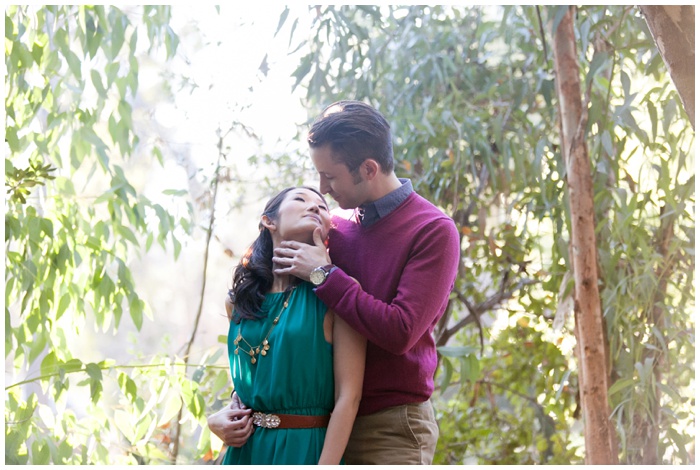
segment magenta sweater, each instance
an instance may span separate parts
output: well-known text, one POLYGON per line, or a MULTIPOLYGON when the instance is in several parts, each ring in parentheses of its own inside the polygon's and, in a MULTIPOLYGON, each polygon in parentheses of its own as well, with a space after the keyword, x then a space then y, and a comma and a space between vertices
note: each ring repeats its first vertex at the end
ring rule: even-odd
POLYGON ((459 236, 453 221, 414 191, 399 207, 369 227, 335 217, 329 240, 330 257, 338 267, 316 291, 318 297, 350 325, 368 339, 366 369, 359 415, 370 414, 388 407, 425 401, 430 398, 434 389, 433 377, 437 364, 437 356, 432 333, 434 326, 445 310, 455 279, 460 258, 459 236))

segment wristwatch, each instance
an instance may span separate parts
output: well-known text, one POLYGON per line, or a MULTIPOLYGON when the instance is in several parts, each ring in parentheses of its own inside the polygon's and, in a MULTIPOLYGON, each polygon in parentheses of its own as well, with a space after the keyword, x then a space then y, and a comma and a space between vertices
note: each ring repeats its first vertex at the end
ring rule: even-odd
POLYGON ((315 286, 319 286, 323 284, 327 278, 330 273, 335 267, 332 263, 328 265, 322 266, 316 268, 311 271, 310 276, 310 280, 315 286))

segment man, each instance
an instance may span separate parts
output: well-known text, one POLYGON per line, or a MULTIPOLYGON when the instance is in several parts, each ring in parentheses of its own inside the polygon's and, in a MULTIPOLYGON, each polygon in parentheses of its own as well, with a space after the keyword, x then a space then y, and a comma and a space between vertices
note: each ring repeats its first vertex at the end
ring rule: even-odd
MULTIPOLYGON (((278 274, 291 274, 315 284, 317 296, 332 310, 368 340, 362 400, 345 455, 345 464, 431 464, 437 443, 438 429, 430 400, 434 388, 433 377, 437 364, 437 354, 431 331, 445 310, 455 278, 460 257, 459 237, 454 222, 433 205, 413 191, 410 180, 399 180, 394 172, 392 138, 389 124, 377 110, 359 101, 340 101, 328 107, 313 124, 308 135, 311 157, 320 177, 320 191, 334 198, 342 209, 357 209, 350 220, 334 217, 327 250, 321 239, 320 232, 314 234, 315 246, 285 241, 272 257, 278 274)), ((247 439, 248 428, 240 434, 247 439)))

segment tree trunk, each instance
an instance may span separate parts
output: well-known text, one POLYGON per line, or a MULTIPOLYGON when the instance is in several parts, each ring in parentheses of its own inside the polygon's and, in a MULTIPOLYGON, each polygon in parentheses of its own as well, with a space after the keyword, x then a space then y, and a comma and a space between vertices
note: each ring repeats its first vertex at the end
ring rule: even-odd
POLYGON ((618 464, 618 459, 611 422, 608 398, 608 380, 605 356, 605 343, 598 285, 596 246, 591 166, 584 138, 586 119, 583 108, 573 22, 573 8, 569 8, 554 33, 554 58, 556 78, 556 88, 561 119, 562 139, 562 149, 567 169, 567 180, 570 200, 572 260, 575 283, 575 310, 581 403, 583 413, 586 455, 585 464, 618 464))
POLYGON ((695 33, 694 29, 695 19, 695 5, 666 5, 662 6, 642 5, 640 9, 645 17, 648 27, 680 96, 684 108, 689 117, 693 129, 695 129, 694 120, 695 92, 695 33))

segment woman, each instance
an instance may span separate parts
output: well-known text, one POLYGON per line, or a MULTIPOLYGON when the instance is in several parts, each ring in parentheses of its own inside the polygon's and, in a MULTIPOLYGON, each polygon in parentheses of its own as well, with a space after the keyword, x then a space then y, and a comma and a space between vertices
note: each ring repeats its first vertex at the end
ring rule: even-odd
POLYGON ((273 274, 272 252, 282 241, 293 240, 313 244, 314 231, 325 240, 330 226, 330 216, 324 197, 316 189, 301 187, 285 189, 267 203, 259 225, 260 234, 237 266, 227 308, 230 323, 228 345, 234 389, 241 401, 251 408, 243 413, 228 408, 209 417, 209 428, 226 443, 229 435, 250 432, 251 420, 256 429, 243 447, 228 447, 222 464, 340 464, 360 402, 364 368, 366 341, 340 318, 334 316, 314 294, 312 285, 295 277, 273 274))

